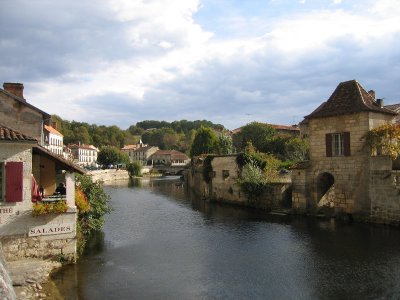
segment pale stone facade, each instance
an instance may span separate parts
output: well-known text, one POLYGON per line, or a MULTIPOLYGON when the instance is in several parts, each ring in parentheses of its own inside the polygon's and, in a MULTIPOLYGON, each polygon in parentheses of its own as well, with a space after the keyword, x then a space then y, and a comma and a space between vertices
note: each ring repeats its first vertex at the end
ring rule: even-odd
POLYGON ((283 176, 274 182, 269 184, 268 189, 256 199, 249 199, 242 191, 238 181, 241 171, 236 162, 237 155, 222 155, 220 156, 214 156, 211 162, 212 170, 212 174, 209 174, 211 179, 209 183, 205 182, 203 174, 203 158, 194 158, 190 169, 186 174, 186 183, 191 192, 197 197, 211 201, 229 203, 244 206, 254 207, 266 210, 285 208, 286 199, 290 194, 290 179, 283 176))
POLYGON ((341 83, 332 95, 330 99, 311 114, 301 123, 302 134, 309 138, 310 146, 310 160, 295 167, 292 171, 293 190, 292 195, 292 208, 296 211, 304 211, 317 213, 323 211, 332 214, 350 214, 363 219, 388 219, 400 213, 398 208, 400 199, 399 195, 395 196, 397 189, 390 159, 384 156, 380 157, 371 157, 371 149, 365 146, 364 135, 370 130, 386 123, 392 122, 396 114, 382 107, 355 81, 341 83), (340 145, 338 136, 345 132, 349 138, 340 145), (382 175, 386 175, 386 183, 382 186, 382 175), (379 214, 382 210, 386 211, 384 216, 379 214), (346 142, 348 149, 342 152, 341 148, 346 148, 346 142), (350 106, 353 111, 346 111, 350 106), (324 104, 330 105, 329 110, 324 104), (382 164, 377 164, 378 159, 382 164))

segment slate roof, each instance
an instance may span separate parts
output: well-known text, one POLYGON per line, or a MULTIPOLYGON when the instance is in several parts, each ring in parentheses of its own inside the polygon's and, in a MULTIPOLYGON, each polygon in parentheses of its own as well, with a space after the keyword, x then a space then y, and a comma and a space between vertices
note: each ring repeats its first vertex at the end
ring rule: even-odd
POLYGON ((304 118, 308 119, 326 117, 347 114, 363 112, 363 111, 370 112, 374 112, 394 115, 398 114, 393 111, 384 107, 380 107, 372 96, 355 80, 349 80, 351 81, 341 82, 327 101, 323 103, 315 110, 304 118))
POLYGON ((21 133, 5 126, 0 124, 0 141, 17 142, 22 142, 37 143, 38 141, 34 138, 21 133))

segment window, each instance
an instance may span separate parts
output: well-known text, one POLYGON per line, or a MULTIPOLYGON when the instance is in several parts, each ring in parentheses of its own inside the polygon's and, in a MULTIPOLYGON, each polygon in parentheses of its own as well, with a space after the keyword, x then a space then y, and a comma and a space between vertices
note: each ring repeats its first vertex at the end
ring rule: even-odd
POLYGON ((338 156, 350 156, 350 133, 348 132, 341 132, 343 133, 338 133, 326 134, 326 155, 327 157, 338 156))
POLYGON ((229 177, 229 170, 224 170, 223 169, 222 174, 223 179, 225 179, 229 177))

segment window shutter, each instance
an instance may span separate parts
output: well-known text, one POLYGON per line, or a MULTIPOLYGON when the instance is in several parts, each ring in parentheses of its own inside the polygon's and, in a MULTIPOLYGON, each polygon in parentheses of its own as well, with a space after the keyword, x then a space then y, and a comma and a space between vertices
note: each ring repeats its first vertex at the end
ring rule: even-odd
POLYGON ((330 134, 326 134, 326 156, 328 157, 332 157, 332 135, 330 134))
POLYGON ((343 133, 344 141, 344 156, 349 156, 351 155, 350 150, 350 132, 345 132, 343 133))
POLYGON ((5 166, 6 195, 5 196, 7 202, 19 202, 23 201, 23 162, 7 162, 5 166))

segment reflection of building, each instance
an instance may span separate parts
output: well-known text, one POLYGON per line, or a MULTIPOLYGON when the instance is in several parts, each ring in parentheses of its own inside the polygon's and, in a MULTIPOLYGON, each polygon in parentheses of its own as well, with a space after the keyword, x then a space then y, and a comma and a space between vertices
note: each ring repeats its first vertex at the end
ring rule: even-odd
POLYGON ((13 260, 28 257, 53 257, 62 253, 65 258, 75 259, 76 251, 76 218, 74 173, 85 173, 78 167, 38 144, 44 141, 43 127, 50 119, 50 115, 27 103, 23 96, 23 84, 8 83, 4 85, 4 90, 0 89, 0 133, 0 238, 6 260, 13 260), (59 214, 32 216, 33 203, 37 202, 43 205, 49 205, 55 201, 66 207, 66 211, 59 212, 59 214), (62 182, 66 184, 66 195, 59 195, 53 196, 57 185, 62 182))
POLYGON ((365 146, 363 137, 368 131, 381 125, 393 122, 396 117, 397 113, 383 106, 381 100, 376 100, 374 91, 368 92, 355 80, 340 83, 327 101, 322 104, 301 122, 302 136, 305 132, 310 142, 310 160, 297 165, 292 172, 293 192, 292 199, 293 209, 313 211, 323 211, 336 214, 341 213, 354 214, 371 220, 389 222, 400 222, 399 192, 399 171, 392 169, 392 162, 388 156, 371 156, 371 150, 365 146))
POLYGON ((181 152, 174 150, 159 150, 153 154, 150 158, 153 162, 153 165, 157 165, 176 166, 186 166, 190 161, 189 157, 185 154, 181 152))
POLYGON ((82 144, 72 144, 68 145, 69 150, 70 149, 75 161, 77 161, 77 164, 81 166, 86 166, 95 165, 97 162, 97 156, 99 151, 95 146, 82 144))
POLYGON ((63 135, 57 130, 56 126, 54 126, 44 125, 44 147, 50 151, 58 155, 62 156, 63 154, 63 135))

